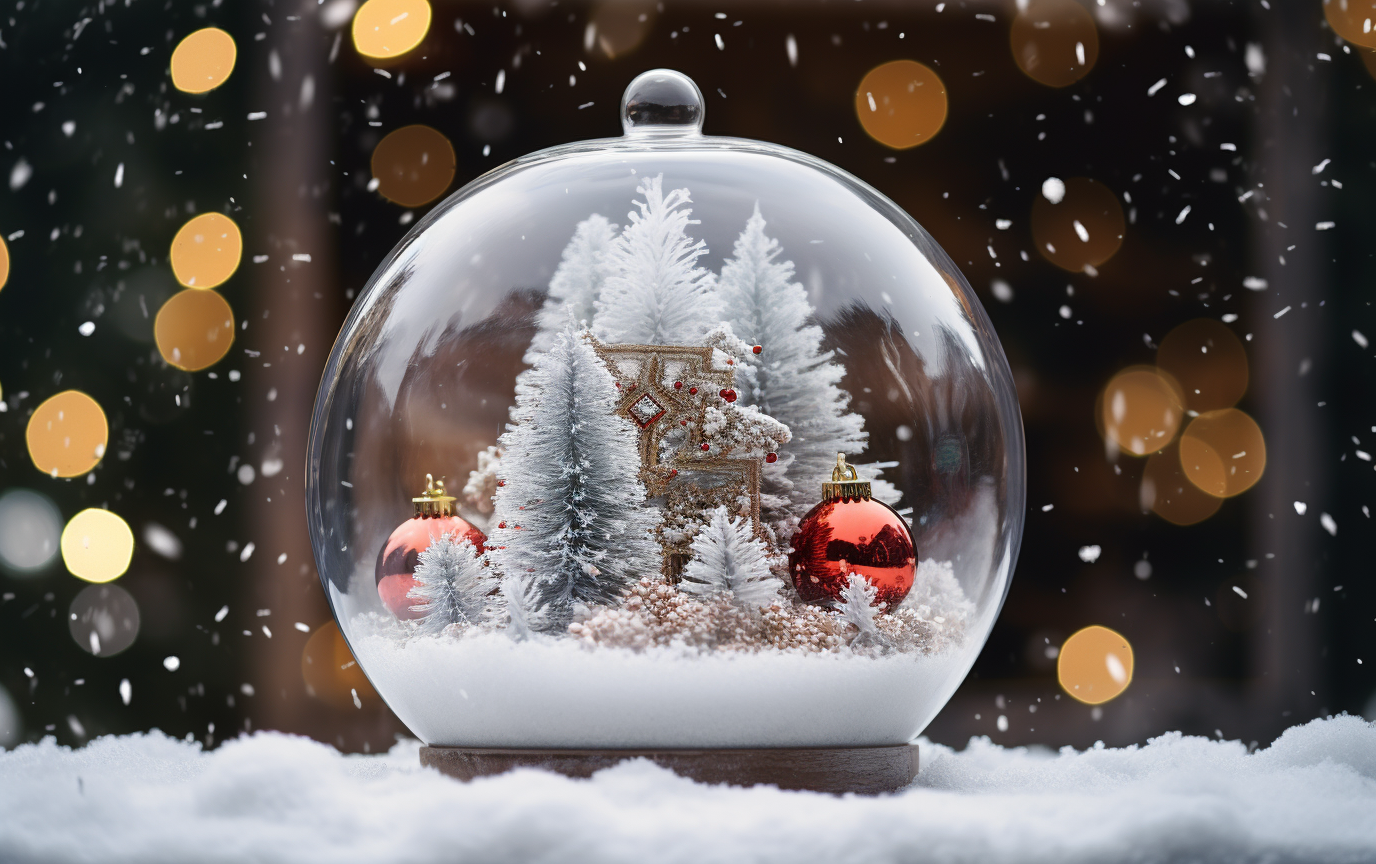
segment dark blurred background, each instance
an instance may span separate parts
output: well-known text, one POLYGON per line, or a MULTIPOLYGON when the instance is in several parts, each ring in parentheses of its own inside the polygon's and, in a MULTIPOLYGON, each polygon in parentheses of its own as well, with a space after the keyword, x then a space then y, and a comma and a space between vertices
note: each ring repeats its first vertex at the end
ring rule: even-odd
POLYGON ((1001 2, 511 2, 498 5, 432 0, 433 20, 421 44, 397 59, 367 62, 350 38, 353 0, 7 2, 1 16, 0 226, 10 266, 0 297, 0 635, 0 745, 54 735, 65 744, 153 727, 213 744, 246 729, 273 728, 311 735, 350 750, 385 750, 404 729, 346 662, 310 556, 301 492, 305 437, 319 373, 351 303, 385 255, 427 208, 394 204, 373 184, 375 150, 385 134, 414 123, 439 131, 456 153, 450 192, 505 161, 553 144, 619 134, 618 97, 638 71, 668 65, 693 76, 708 99, 707 133, 764 139, 818 155, 865 179, 914 215, 961 267, 991 316, 1015 373, 1027 434, 1029 509, 1021 556, 1002 615, 971 675, 926 734, 954 746, 979 733, 1005 744, 1128 744, 1171 729, 1265 743, 1291 724, 1339 711, 1376 713, 1376 572, 1371 557, 1376 405, 1373 298, 1376 294, 1376 56, 1336 35, 1319 1, 1095 0, 1061 22, 1083 45, 1085 20, 1097 45, 1076 79, 1049 87, 1019 68, 1017 5, 1001 2), (1095 405, 1115 373, 1157 360, 1157 345, 1178 326, 1201 317, 1225 322, 1244 347, 1249 384, 1238 406, 1261 426, 1268 456, 1262 480, 1194 524, 1142 489, 1147 460, 1106 447, 1095 405), (234 312, 235 342, 225 358, 197 373, 170 366, 155 343, 152 317, 179 290, 167 257, 174 234, 194 214, 226 213, 243 233, 243 263, 217 290, 234 312), (1058 268, 1033 242, 1034 204, 1047 178, 1089 177, 1113 192, 1125 222, 1121 249, 1090 270, 1058 268), (903 58, 927 64, 945 85, 950 111, 939 134, 917 148, 894 150, 867 135, 856 112, 856 88, 870 69, 903 58), (61 479, 36 468, 25 437, 35 407, 71 388, 93 396, 108 420, 108 445, 94 470, 61 479), (1118 699, 1094 708, 1069 699, 1057 684, 1056 650, 1072 632, 1095 623, 1120 631, 1136 652, 1134 682, 1118 699), (136 536, 132 565, 101 597, 52 554, 60 526, 90 506, 117 512, 136 536), (238 50, 232 75, 204 95, 178 91, 168 69, 174 48, 188 34, 211 25, 229 32, 238 50), (88 632, 103 614, 133 640, 124 651, 92 653, 88 632))

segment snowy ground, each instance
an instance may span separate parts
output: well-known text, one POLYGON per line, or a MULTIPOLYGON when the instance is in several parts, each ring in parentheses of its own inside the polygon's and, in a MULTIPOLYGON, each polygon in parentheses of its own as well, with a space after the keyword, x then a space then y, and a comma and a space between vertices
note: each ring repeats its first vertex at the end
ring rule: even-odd
POLYGON ((1157 861, 1376 862, 1376 724, 1345 716, 1290 729, 1269 748, 1248 755, 1242 744, 1166 735, 1140 748, 1054 753, 1004 749, 976 739, 963 752, 925 743, 919 784, 896 796, 861 798, 696 785, 645 762, 626 763, 582 782, 528 770, 465 785, 417 767, 416 743, 402 743, 386 755, 346 757, 319 743, 270 733, 234 741, 209 754, 159 734, 100 739, 76 752, 47 742, 0 754, 0 861, 211 862, 547 861, 552 862, 754 862, 1015 861, 1052 862, 1157 861))

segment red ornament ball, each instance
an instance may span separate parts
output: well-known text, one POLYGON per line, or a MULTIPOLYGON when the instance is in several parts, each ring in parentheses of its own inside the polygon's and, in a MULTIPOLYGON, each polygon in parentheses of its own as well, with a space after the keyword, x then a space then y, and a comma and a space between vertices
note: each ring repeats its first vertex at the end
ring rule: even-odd
POLYGON ((683 385, 681 381, 675 381, 673 385, 674 389, 678 390, 682 389, 683 385))
POLYGON ((761 354, 763 349, 761 345, 755 345, 752 349, 753 353, 757 355, 761 354))
POLYGON ((902 601, 912 587, 916 571, 916 553, 908 527, 902 517, 890 507, 874 499, 843 498, 820 503, 804 517, 791 541, 789 565, 795 587, 804 601, 837 600, 851 573, 858 573, 877 589, 877 600, 887 604, 886 609, 892 610, 902 601))
POLYGON ((719 392, 720 397, 729 403, 733 403, 738 399, 735 389, 724 389, 719 392))
POLYGON ((484 550, 485 535, 466 521, 456 516, 415 516, 403 523, 393 531, 379 554, 376 565, 376 585, 382 603, 399 619, 411 619, 421 617, 419 613, 413 613, 409 608, 417 602, 407 597, 408 592, 415 586, 414 573, 418 563, 418 555, 428 547, 432 541, 447 533, 469 540, 480 553, 484 550))
POLYGON ((689 393, 694 395, 698 392, 698 388, 696 387, 691 387, 690 386, 689 393))
POLYGON ((765 457, 765 462, 772 464, 777 462, 778 457, 777 453, 768 453, 765 457))
POLYGON ((701 446, 701 450, 705 452, 710 450, 710 443, 703 443, 701 446))

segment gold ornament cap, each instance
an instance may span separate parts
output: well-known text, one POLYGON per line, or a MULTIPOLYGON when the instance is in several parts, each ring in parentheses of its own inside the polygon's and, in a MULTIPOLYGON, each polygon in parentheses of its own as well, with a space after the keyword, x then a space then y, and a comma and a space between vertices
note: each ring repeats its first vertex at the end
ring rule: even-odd
POLYGON ((831 480, 822 484, 822 497, 824 502, 848 499, 869 500, 872 494, 871 482, 859 478, 854 466, 847 463, 844 453, 837 453, 837 465, 832 471, 831 480))
POLYGON ((445 494, 445 490, 443 480, 435 481, 431 474, 426 474, 426 486, 420 497, 413 497, 414 515, 418 517, 444 517, 453 515, 456 498, 445 494))

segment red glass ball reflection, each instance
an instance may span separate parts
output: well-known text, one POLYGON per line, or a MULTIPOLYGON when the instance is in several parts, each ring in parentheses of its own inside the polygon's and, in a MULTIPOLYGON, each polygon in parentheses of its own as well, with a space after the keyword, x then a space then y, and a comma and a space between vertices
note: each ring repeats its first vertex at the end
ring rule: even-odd
POLYGON ((902 517, 881 501, 848 498, 820 503, 804 517, 791 541, 790 569, 795 587, 804 601, 838 599, 851 573, 859 573, 878 590, 877 600, 887 604, 887 609, 894 609, 911 590, 916 570, 916 554, 909 530, 902 517))
POLYGON ((469 540, 481 554, 484 549, 485 535, 469 523, 458 517, 415 516, 398 526, 389 537, 378 557, 376 567, 376 585, 382 603, 399 619, 411 619, 420 617, 419 613, 410 612, 410 607, 416 603, 406 596, 415 585, 414 573, 417 566, 419 553, 427 548, 432 541, 447 533, 469 540))

